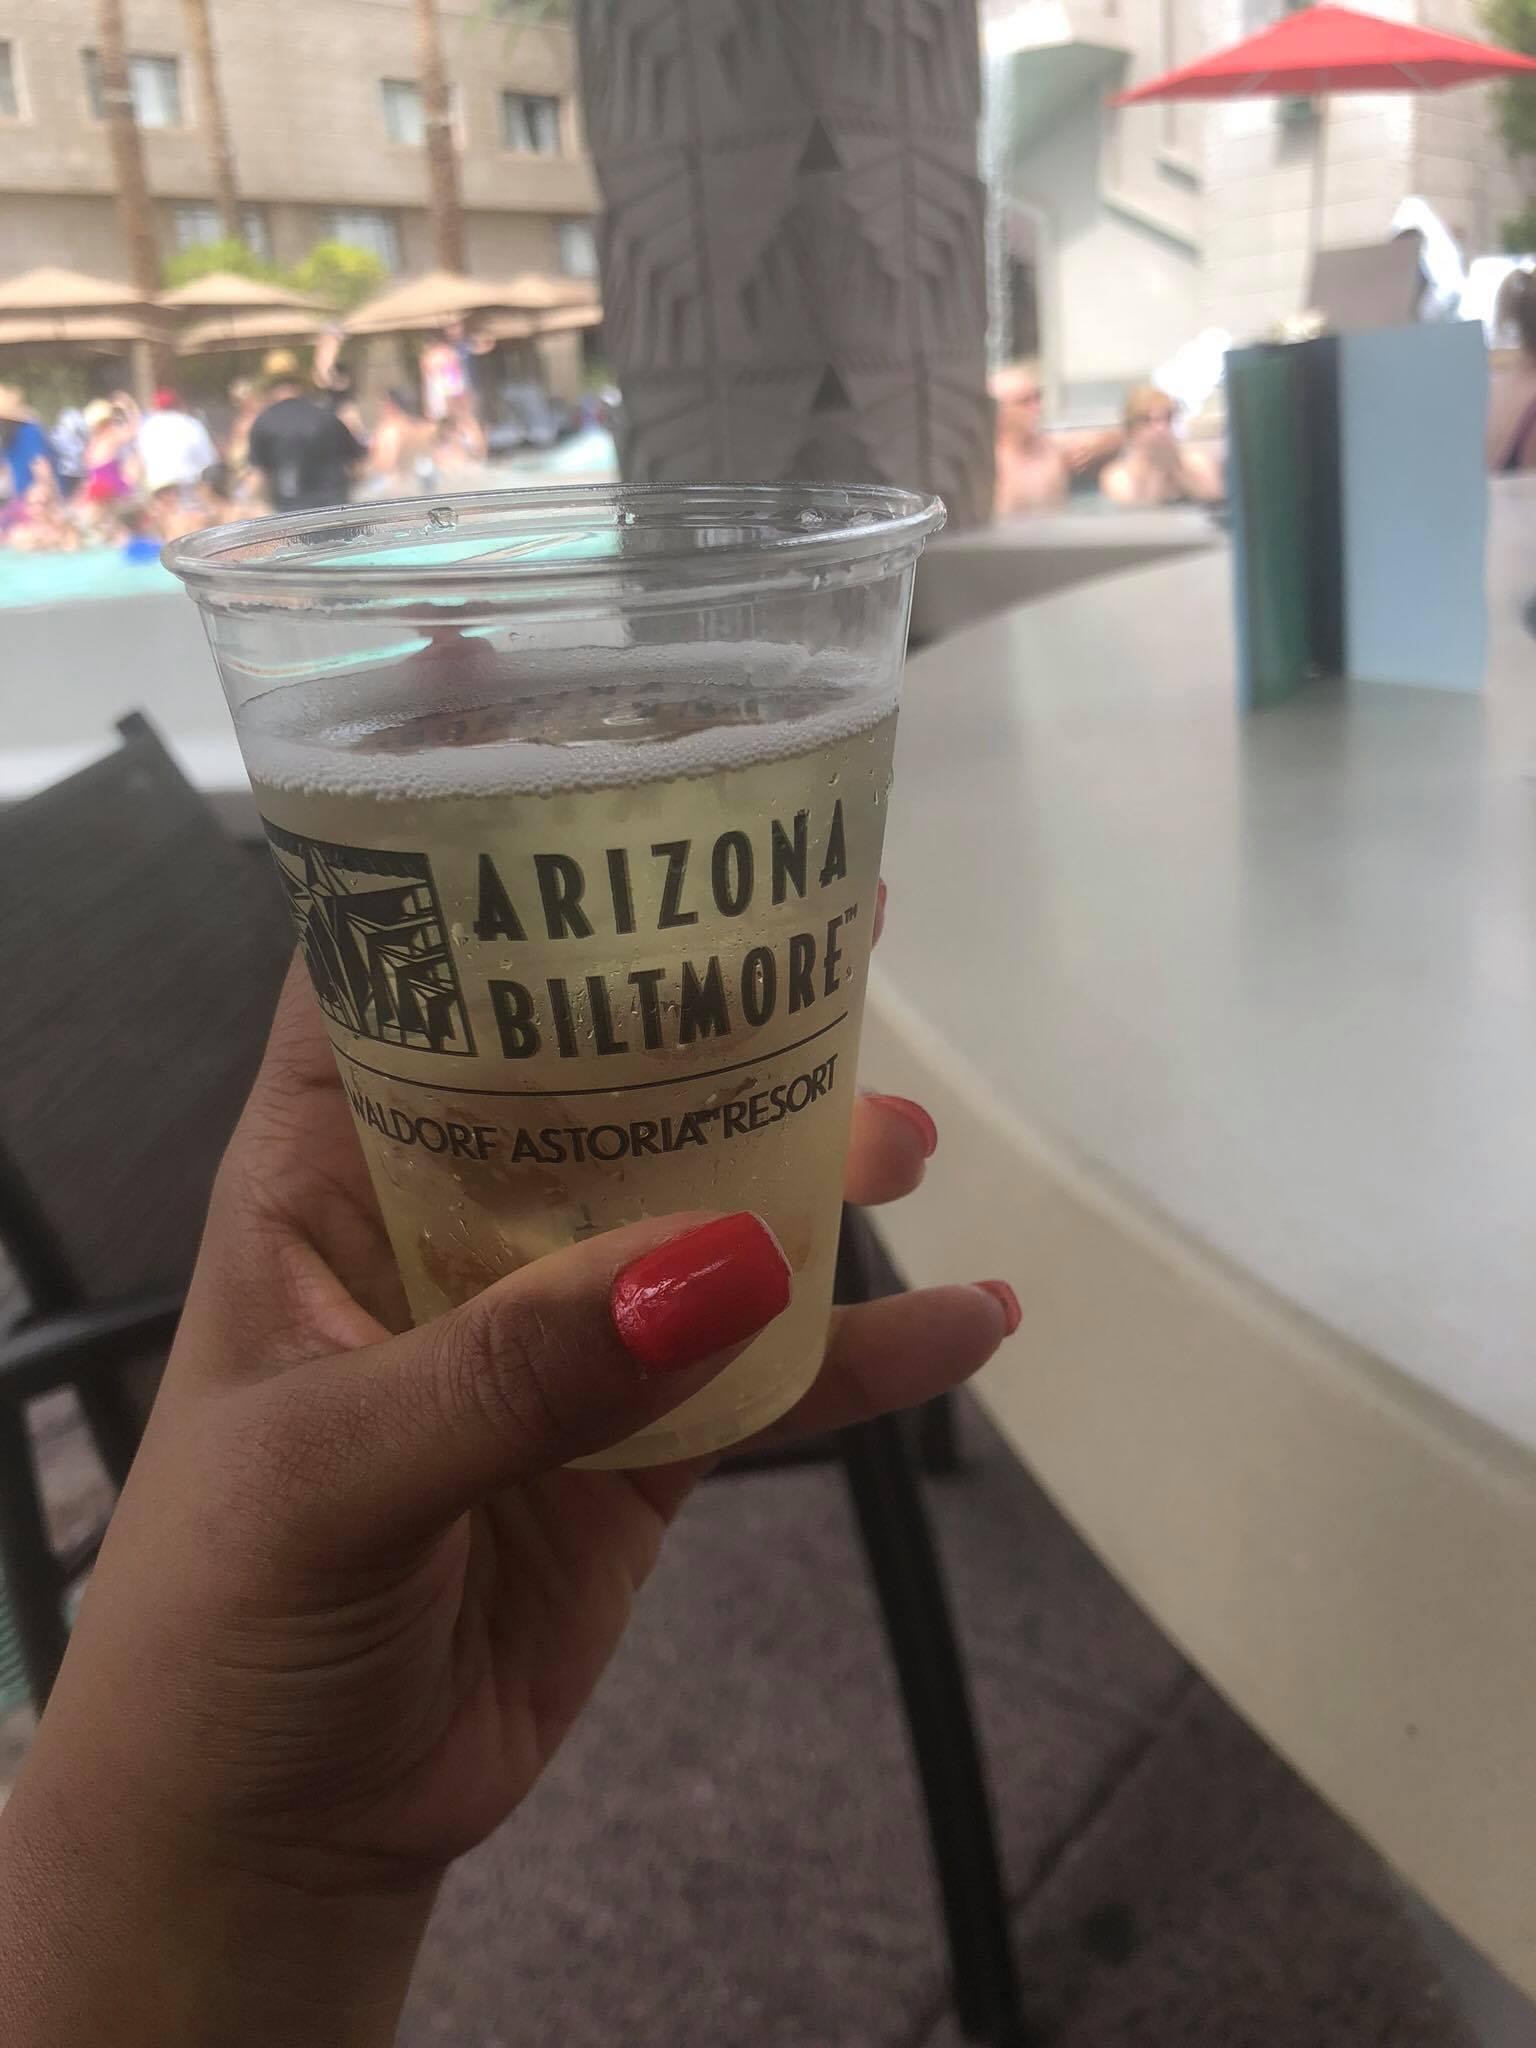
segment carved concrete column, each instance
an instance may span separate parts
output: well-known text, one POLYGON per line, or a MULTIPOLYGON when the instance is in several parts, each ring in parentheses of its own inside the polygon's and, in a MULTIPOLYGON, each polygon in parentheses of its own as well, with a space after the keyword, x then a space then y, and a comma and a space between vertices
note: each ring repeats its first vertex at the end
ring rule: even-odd
POLYGON ((607 210, 602 237, 606 345, 625 399, 624 472, 631 480, 808 479, 890 482, 939 490, 958 524, 989 517, 992 485, 991 411, 985 392, 984 201, 976 160, 980 85, 976 0, 575 0, 588 131, 607 210))

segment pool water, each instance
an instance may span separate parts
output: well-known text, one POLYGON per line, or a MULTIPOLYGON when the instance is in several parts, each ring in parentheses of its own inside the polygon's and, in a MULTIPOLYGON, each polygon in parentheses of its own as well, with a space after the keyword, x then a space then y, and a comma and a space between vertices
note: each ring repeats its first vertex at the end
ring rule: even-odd
MULTIPOLYGON (((175 591, 179 583, 155 561, 129 561, 120 548, 99 548, 72 554, 24 554, 0 547, 0 607, 39 606, 175 591)), ((576 435, 551 450, 512 456, 460 480, 460 488, 526 487, 545 483, 605 481, 618 475, 613 443, 606 430, 592 429, 576 435)))
POLYGON ((0 550, 0 606, 48 605, 175 590, 177 582, 155 562, 129 562, 118 549, 102 548, 71 554, 29 554, 0 550))

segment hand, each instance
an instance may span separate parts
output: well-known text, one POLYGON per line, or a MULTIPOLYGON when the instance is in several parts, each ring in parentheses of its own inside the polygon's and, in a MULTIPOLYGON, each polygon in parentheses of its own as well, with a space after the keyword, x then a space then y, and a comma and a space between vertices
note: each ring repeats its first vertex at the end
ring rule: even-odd
MULTIPOLYGON (((95 1917, 114 2048, 129 2048, 135 1974, 147 1970, 144 2041, 201 2040, 216 2009, 221 2040, 387 2040, 438 1875, 506 1816, 533 1784, 615 1647, 668 1524, 704 1463, 625 1473, 563 1469, 662 1413, 718 1371, 720 1355, 648 1378, 619 1339, 609 1304, 616 1274, 704 1219, 672 1217, 638 1224, 536 1262, 421 1330, 408 1330, 398 1281, 315 1004, 296 971, 284 994, 263 1068, 220 1175, 187 1309, 148 1433, 113 1523, 31 1760, 0 1830, 0 1890, 10 1878, 11 1916, 0 1915, 0 2007, 28 1950, 13 1921, 19 1872, 33 1899, 59 1893, 48 1859, 76 1866, 61 1912, 95 1917), (211 1946, 225 1961, 182 2034, 167 2020, 165 1939, 196 1942, 198 1956, 177 1955, 177 1979, 194 1985, 211 1946)), ((942 1392, 985 1362, 1018 1314, 1007 1288, 936 1289, 836 1313, 822 1375, 776 1434, 831 1428, 942 1392)), ((869 1097, 857 1106, 847 1191, 856 1202, 885 1201, 915 1186, 931 1143, 921 1111, 869 1097)), ((9 2042, 93 2041, 89 1971, 75 1970, 71 2030, 59 2023, 55 1988, 47 2033, 9 2027, 9 2042)))

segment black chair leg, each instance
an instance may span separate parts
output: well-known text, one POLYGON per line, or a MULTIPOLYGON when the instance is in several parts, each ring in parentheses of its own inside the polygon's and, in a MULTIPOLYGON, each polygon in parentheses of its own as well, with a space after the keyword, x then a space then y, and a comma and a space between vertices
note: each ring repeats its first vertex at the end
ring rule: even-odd
POLYGON ((115 1492, 120 1493, 125 1484, 142 1435, 142 1424, 124 1387, 116 1376, 102 1375, 93 1380, 74 1381, 74 1390, 95 1448, 115 1492))
MULTIPOLYGON (((893 1657, 923 1794, 949 1944, 957 2018, 966 2039, 1005 2048, 1024 2048, 1030 2037, 1025 2026, 992 1809, 963 1665, 931 1529, 902 1425, 894 1418, 883 1418, 840 1432, 839 1449, 862 1542, 893 1657)), ((854 1220, 845 1215, 838 1264, 838 1299, 846 1301, 861 1296, 863 1267, 854 1220)))
POLYGON ((916 1420, 916 1440, 919 1462, 924 1473, 931 1476, 951 1476, 959 1472, 961 1466, 955 1398, 951 1393, 945 1393, 926 1403, 918 1412, 916 1420))
POLYGON ((48 1538, 24 1415, 14 1407, 0 1403, 0 1557, 4 1564, 6 1592, 13 1612, 34 1701, 40 1711, 52 1687, 67 1644, 67 1629, 62 1609, 62 1575, 48 1538))
POLYGON ((957 2016, 966 2039, 1021 2048, 1026 2038, 992 1813, 963 1669, 928 1520, 899 1424, 890 1417, 841 1432, 841 1450, 852 1501, 895 1665, 924 1798, 948 1936, 957 2016))

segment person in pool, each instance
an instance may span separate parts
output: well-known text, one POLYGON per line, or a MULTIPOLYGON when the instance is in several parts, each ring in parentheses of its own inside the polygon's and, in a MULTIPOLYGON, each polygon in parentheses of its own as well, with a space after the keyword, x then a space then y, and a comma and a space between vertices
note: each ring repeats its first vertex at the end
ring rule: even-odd
POLYGON ((1153 384, 1134 387, 1125 400, 1123 451, 1101 473, 1100 486, 1104 496, 1118 505, 1140 507, 1216 502, 1223 496, 1222 480, 1210 456, 1181 442, 1176 433, 1177 408, 1174 400, 1153 384))

